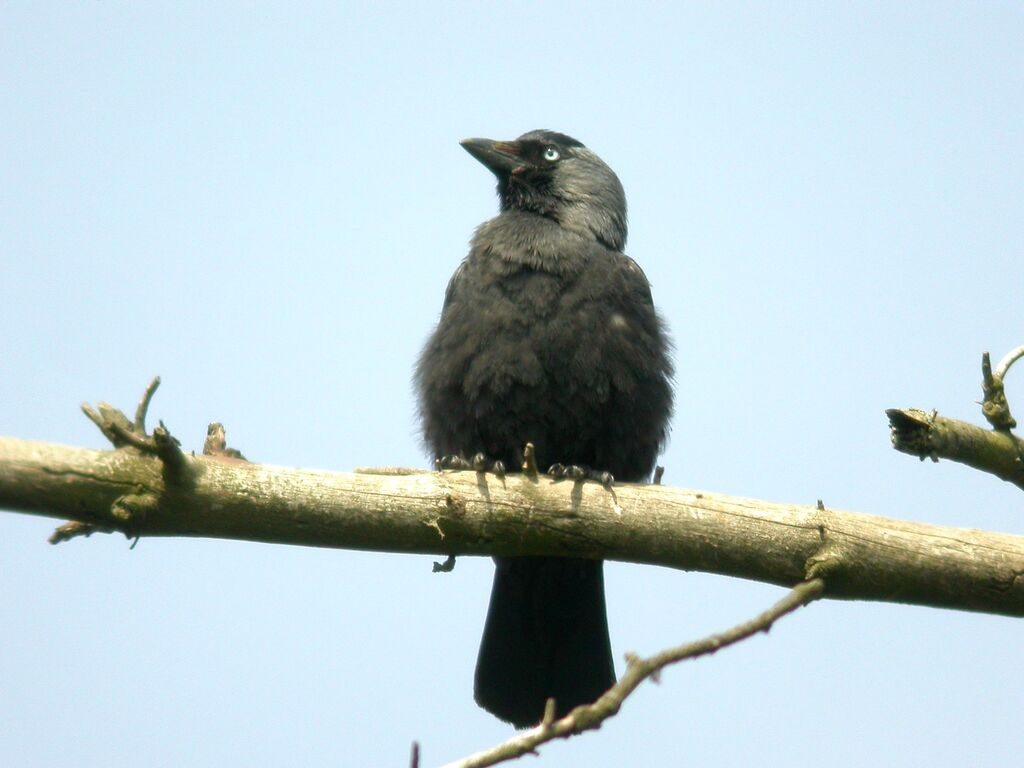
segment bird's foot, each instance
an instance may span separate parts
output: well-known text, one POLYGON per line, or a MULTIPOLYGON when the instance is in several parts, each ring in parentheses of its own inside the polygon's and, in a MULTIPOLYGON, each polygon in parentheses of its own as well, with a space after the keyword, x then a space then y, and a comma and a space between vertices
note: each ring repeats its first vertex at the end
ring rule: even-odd
POLYGON ((570 479, 575 482, 587 480, 593 480, 599 482, 606 488, 610 488, 614 482, 614 476, 609 472, 596 470, 588 467, 577 465, 566 465, 557 462, 549 467, 547 474, 556 480, 565 479, 570 479))
POLYGON ((479 452, 468 460, 460 455, 451 455, 440 457, 435 461, 435 465, 438 470, 450 469, 455 470, 470 470, 478 472, 490 472, 503 479, 506 472, 505 464, 500 460, 490 460, 483 452, 479 452))

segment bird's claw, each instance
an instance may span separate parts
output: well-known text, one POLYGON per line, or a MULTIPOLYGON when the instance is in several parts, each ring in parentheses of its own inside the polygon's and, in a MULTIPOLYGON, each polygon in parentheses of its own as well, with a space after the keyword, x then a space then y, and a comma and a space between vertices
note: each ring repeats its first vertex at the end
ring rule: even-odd
POLYGON ((547 474, 556 480, 565 479, 570 479, 574 482, 589 480, 597 481, 606 488, 610 488, 614 482, 614 477, 611 472, 595 470, 587 467, 576 465, 565 465, 557 462, 549 467, 547 474))
POLYGON ((478 452, 469 461, 460 455, 449 455, 441 457, 435 460, 435 466, 437 470, 470 470, 483 473, 490 472, 501 478, 505 477, 506 467, 501 460, 490 461, 486 454, 478 452))

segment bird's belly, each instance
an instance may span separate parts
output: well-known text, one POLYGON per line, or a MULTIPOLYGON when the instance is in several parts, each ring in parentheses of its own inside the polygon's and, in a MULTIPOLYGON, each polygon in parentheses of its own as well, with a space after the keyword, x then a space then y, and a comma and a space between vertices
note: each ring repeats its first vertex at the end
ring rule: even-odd
POLYGON ((541 467, 555 462, 579 464, 623 473, 623 467, 601 466, 608 444, 623 424, 636 421, 634 411, 644 405, 639 399, 646 371, 628 362, 638 355, 637 345, 623 335, 600 330, 610 323, 610 313, 592 308, 569 314, 561 312, 550 318, 533 318, 532 323, 481 323, 479 329, 481 343, 466 361, 465 375, 460 378, 466 416, 474 422, 463 433, 476 437, 476 446, 461 448, 473 452, 480 450, 515 466, 527 441, 535 445, 541 467))
POLYGON ((596 278, 571 280, 548 273, 521 271, 462 294, 459 301, 448 306, 423 355, 418 377, 427 440, 438 456, 458 454, 468 458, 480 452, 513 468, 520 464, 525 443, 533 443, 542 469, 554 463, 583 465, 613 473, 619 480, 642 480, 651 471, 671 408, 663 344, 653 311, 648 318, 643 306, 632 312, 613 282, 596 278))

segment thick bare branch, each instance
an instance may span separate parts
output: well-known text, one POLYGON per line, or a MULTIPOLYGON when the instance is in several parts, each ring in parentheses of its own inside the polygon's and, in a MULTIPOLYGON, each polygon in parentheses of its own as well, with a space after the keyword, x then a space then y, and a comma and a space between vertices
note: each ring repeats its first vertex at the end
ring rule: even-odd
POLYGON ((96 530, 115 529, 132 536, 199 536, 381 551, 451 555, 558 555, 638 562, 743 577, 786 586, 817 576, 826 580, 826 597, 900 602, 1024 616, 1024 537, 936 526, 808 506, 787 505, 661 486, 617 485, 608 490, 593 482, 573 483, 517 474, 501 479, 473 472, 425 472, 406 474, 354 474, 280 468, 215 457, 181 456, 181 471, 168 474, 157 456, 130 448, 102 452, 0 437, 0 507, 92 524, 96 530))

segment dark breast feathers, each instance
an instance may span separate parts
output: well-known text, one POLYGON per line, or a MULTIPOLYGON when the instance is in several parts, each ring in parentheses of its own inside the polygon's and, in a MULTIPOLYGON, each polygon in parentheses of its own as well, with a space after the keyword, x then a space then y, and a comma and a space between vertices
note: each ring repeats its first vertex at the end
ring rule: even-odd
POLYGON ((450 282, 439 327, 424 350, 417 372, 426 441, 438 455, 472 456, 479 451, 515 470, 521 463, 524 443, 533 442, 541 471, 554 462, 594 467, 625 481, 643 481, 650 473, 663 440, 671 404, 671 366, 662 325, 654 310, 649 284, 640 268, 631 258, 568 232, 544 217, 512 210, 479 227, 469 254, 450 282))

